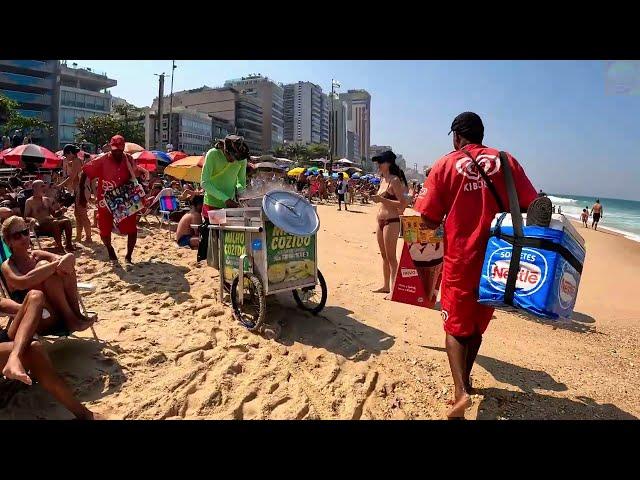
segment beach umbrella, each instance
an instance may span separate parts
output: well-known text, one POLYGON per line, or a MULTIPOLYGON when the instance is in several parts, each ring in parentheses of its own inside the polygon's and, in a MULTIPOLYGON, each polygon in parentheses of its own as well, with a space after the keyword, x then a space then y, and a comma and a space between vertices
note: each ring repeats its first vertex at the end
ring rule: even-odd
POLYGON ((347 165, 351 164, 355 164, 355 163, 345 158, 341 159, 334 163, 340 164, 344 164, 347 165))
POLYGON ((295 161, 284 158, 276 157, 275 158, 276 163, 290 164, 295 163, 293 162, 295 161))
POLYGON ((257 163, 255 166, 256 169, 263 170, 276 170, 280 171, 284 169, 283 168, 272 162, 260 162, 262 163, 257 163))
POLYGON ((134 154, 142 151, 146 149, 143 147, 137 144, 129 142, 125 142, 125 153, 134 154))
POLYGON ((155 155, 157 159, 159 164, 165 166, 169 164, 173 161, 169 154, 165 152, 161 151, 154 150, 150 152, 155 155))
POLYGON ((303 167, 297 167, 288 171, 287 174, 289 176, 297 176, 301 174, 299 173, 305 172, 306 169, 303 167))
POLYGON ((11 151, 12 149, 13 148, 8 148, 0 152, 0 161, 2 161, 4 157, 4 155, 11 151))
POLYGON ((158 161, 156 155, 152 152, 146 150, 142 150, 144 151, 137 152, 132 155, 133 159, 135 160, 137 165, 149 171, 149 172, 153 172, 157 170, 157 165, 158 161))
POLYGON ((188 157, 175 161, 165 168, 164 174, 180 180, 199 183, 201 182, 202 169, 204 164, 204 156, 188 156, 188 157))
POLYGON ((185 153, 180 151, 172 151, 168 153, 168 155, 171 159, 171 163, 172 162, 188 157, 189 156, 185 153))
POLYGON ((51 169, 60 168, 62 163, 62 159, 46 148, 35 144, 21 145, 8 151, 3 151, 3 160, 5 164, 15 167, 21 167, 27 165, 32 165, 36 167, 51 169))
POLYGON ((361 175, 357 172, 355 172, 352 176, 352 178, 357 179, 361 177, 361 175))

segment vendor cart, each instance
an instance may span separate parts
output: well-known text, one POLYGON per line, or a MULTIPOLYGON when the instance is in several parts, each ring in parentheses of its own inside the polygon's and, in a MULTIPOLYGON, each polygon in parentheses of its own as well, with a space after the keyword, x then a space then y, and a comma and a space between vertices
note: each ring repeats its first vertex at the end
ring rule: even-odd
POLYGON ((319 221, 315 207, 298 194, 283 190, 274 190, 261 197, 240 200, 243 207, 217 211, 210 218, 213 223, 209 225, 209 229, 218 233, 209 235, 209 255, 218 255, 211 264, 216 264, 220 272, 219 301, 224 302, 224 291, 228 291, 234 315, 249 331, 257 331, 261 329, 265 319, 267 296, 291 291, 299 307, 316 315, 324 308, 327 298, 327 284, 317 265, 317 233, 319 221))

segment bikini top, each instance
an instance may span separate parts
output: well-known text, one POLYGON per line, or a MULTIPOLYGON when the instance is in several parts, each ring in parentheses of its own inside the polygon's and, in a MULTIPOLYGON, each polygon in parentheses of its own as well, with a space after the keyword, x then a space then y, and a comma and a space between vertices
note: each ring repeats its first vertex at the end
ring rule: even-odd
POLYGON ((386 191, 381 194, 380 195, 380 196, 389 200, 398 200, 396 196, 395 195, 390 193, 387 191, 386 191))

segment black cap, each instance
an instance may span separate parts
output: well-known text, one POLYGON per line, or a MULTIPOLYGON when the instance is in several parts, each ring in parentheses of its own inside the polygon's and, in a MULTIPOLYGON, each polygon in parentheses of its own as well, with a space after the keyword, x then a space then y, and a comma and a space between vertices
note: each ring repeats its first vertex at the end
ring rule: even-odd
POLYGON ((455 132, 466 138, 473 137, 478 137, 482 138, 484 135, 484 126, 480 117, 475 112, 463 112, 454 119, 451 125, 451 129, 449 133, 455 132))
POLYGON ((80 148, 73 144, 67 144, 63 149, 63 155, 66 155, 70 153, 76 154, 80 152, 80 148))
POLYGON ((379 155, 372 158, 372 162, 381 163, 394 163, 396 159, 396 156, 392 151, 388 150, 379 155))

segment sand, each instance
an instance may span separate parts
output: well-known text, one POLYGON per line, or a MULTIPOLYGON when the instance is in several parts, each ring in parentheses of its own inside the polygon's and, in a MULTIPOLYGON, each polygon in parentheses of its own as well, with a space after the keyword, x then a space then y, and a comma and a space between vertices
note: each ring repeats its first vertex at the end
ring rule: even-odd
MULTIPOLYGON (((299 310, 288 293, 268 298, 268 322, 282 322, 280 339, 272 340, 250 333, 232 319, 229 307, 217 303, 217 272, 195 262, 195 252, 177 248, 155 223, 140 225, 140 239, 133 259, 138 263, 128 271, 108 264, 103 246, 97 242, 77 254, 80 281, 95 283, 98 291, 85 297, 86 306, 100 314, 96 341, 88 331, 47 345, 53 361, 82 401, 95 411, 120 419, 442 419, 453 389, 445 353, 441 317, 437 311, 387 301, 370 291, 380 286, 381 269, 375 234, 375 207, 354 205, 349 213, 320 205, 319 264, 330 288, 327 308, 317 317, 299 310)), ((467 419, 630 419, 640 417, 640 304, 637 275, 640 270, 640 244, 616 235, 579 228, 587 242, 587 257, 573 320, 562 322, 542 322, 497 311, 488 330, 472 377, 477 391, 467 419)), ((0 382, 0 419, 71 418, 39 386, 23 387, 0 382)), ((117 236, 114 243, 120 256, 124 257, 125 239, 117 236)))

